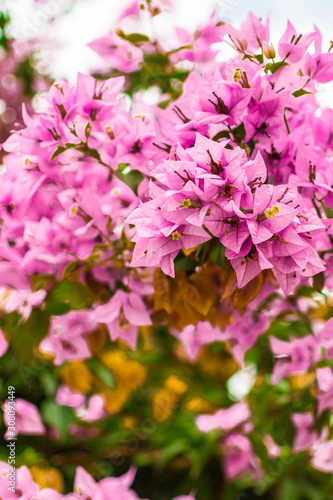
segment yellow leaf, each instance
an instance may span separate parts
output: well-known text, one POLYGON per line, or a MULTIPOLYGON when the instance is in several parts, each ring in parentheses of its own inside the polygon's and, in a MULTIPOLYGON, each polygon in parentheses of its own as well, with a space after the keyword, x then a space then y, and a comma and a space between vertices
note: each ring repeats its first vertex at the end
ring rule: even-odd
POLYGON ((236 274, 228 260, 226 263, 225 267, 221 271, 221 280, 224 288, 221 300, 227 298, 233 293, 237 286, 237 281, 236 274))
POLYGON ((210 350, 208 345, 202 349, 197 362, 202 371, 211 377, 224 383, 228 378, 236 372, 239 368, 237 364, 234 360, 231 354, 227 352, 220 353, 219 355, 213 355, 210 350))
POLYGON ((183 302, 187 303, 196 310, 198 310, 201 298, 197 289, 190 282, 184 281, 180 281, 178 282, 179 288, 179 293, 183 302))
POLYGON ((150 351, 154 350, 155 346, 154 341, 154 328, 150 326, 141 326, 140 328, 140 332, 143 345, 142 347, 143 351, 150 351))
POLYGON ((166 310, 170 315, 171 311, 170 298, 169 288, 169 284, 168 279, 164 273, 158 268, 154 273, 154 277, 153 279, 155 292, 154 297, 154 306, 155 312, 162 309, 166 310))
POLYGON ((93 332, 86 335, 85 337, 89 345, 90 352, 94 355, 99 354, 103 349, 105 345, 107 337, 107 333, 106 328, 104 325, 100 324, 97 329, 93 332))
POLYGON ((217 293, 213 282, 208 274, 204 271, 199 272, 191 275, 190 280, 195 286, 199 294, 200 298, 199 302, 195 306, 196 310, 198 310, 202 315, 206 316, 216 300, 217 300, 217 293))
POLYGON ((190 324, 196 325, 200 320, 204 320, 204 317, 192 308, 189 304, 185 303, 181 303, 179 306, 179 310, 172 313, 169 317, 169 326, 174 327, 179 330, 182 330, 186 326, 190 324))
POLYGON ((261 273, 253 279, 244 287, 240 289, 236 289, 232 296, 232 306, 236 309, 242 314, 244 313, 247 305, 255 299, 260 292, 262 288, 263 284, 263 277, 261 273))

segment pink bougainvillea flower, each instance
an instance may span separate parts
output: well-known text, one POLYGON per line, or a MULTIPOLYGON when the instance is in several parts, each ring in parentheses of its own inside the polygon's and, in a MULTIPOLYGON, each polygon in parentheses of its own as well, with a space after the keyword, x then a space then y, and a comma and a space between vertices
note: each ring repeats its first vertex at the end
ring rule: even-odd
POLYGON ((323 368, 317 368, 316 373, 318 384, 318 393, 317 397, 318 401, 318 406, 317 413, 319 417, 326 409, 333 410, 333 372, 331 368, 327 366, 323 368))
POLYGON ((85 335, 91 333, 97 328, 98 324, 89 310, 84 310, 80 311, 72 311, 61 316, 57 316, 53 317, 49 333, 41 343, 39 348, 44 352, 50 353, 55 356, 54 364, 59 365, 65 361, 85 359, 91 357, 89 345, 85 335))
POLYGON ((333 318, 330 318, 326 323, 320 330, 316 335, 320 346, 324 348, 326 352, 328 359, 331 359, 333 356, 333 318))
POLYGON ((250 417, 251 413, 246 403, 240 402, 242 403, 237 403, 225 409, 221 409, 217 411, 213 414, 199 415, 196 419, 195 423, 199 430, 203 432, 209 432, 215 429, 220 429, 228 432, 246 422, 250 417))
POLYGON ((95 40, 88 45, 101 56, 106 63, 112 68, 118 69, 125 72, 131 72, 139 69, 139 65, 143 60, 143 51, 139 48, 127 41, 121 38, 111 31, 108 35, 95 40))
POLYGON ((134 479, 136 471, 134 467, 130 468, 128 472, 122 476, 113 478, 113 477, 104 479, 97 483, 82 467, 78 467, 75 474, 74 489, 75 493, 82 496, 85 495, 97 500, 105 500, 105 498, 111 497, 127 500, 135 500, 139 498, 133 490, 130 490, 130 486, 134 479))
POLYGON ((279 42, 278 49, 279 55, 283 60, 287 60, 288 62, 295 63, 302 59, 305 53, 309 46, 319 35, 317 31, 304 35, 298 35, 293 25, 288 21, 286 30, 279 42))
POLYGON ((303 451, 311 448, 312 444, 316 442, 318 438, 317 432, 313 429, 314 421, 314 417, 312 413, 306 412, 308 413, 294 413, 291 417, 296 430, 296 433, 293 444, 293 450, 295 453, 303 451))
POLYGON ((5 439, 22 434, 23 435, 44 435, 46 431, 37 407, 33 404, 20 398, 16 398, 14 407, 11 407, 11 402, 7 400, 3 406, 2 409, 4 413, 4 421, 7 427, 10 427, 5 434, 5 439), (15 422, 14 428, 13 430, 9 419, 8 411, 12 410, 15 407, 15 422))
POLYGON ((248 47, 252 50, 256 50, 262 48, 265 42, 269 42, 269 16, 264 25, 260 19, 259 19, 251 12, 250 12, 246 21, 242 23, 241 30, 242 33, 245 37, 248 43, 248 47))
POLYGON ((219 327, 214 327, 207 321, 203 322, 198 322, 197 326, 191 325, 186 326, 181 332, 175 331, 171 332, 184 344, 188 359, 192 362, 196 361, 201 351, 202 347, 213 342, 218 341, 222 341, 226 340, 226 336, 221 331, 219 327))
POLYGON ((5 289, 3 295, 2 303, 3 307, 6 312, 11 312, 17 310, 21 315, 23 320, 26 320, 30 315, 33 307, 37 307, 39 305, 44 301, 46 294, 46 290, 40 290, 36 292, 32 292, 29 290, 15 290, 5 289))
POLYGON ((8 343, 5 338, 0 328, 0 357, 4 355, 8 348, 8 343))
POLYGON ((281 448, 274 441, 270 435, 266 435, 263 440, 264 445, 265 444, 269 458, 273 459, 273 460, 277 458, 281 455, 281 448))
POLYGON ((305 373, 311 365, 315 364, 320 361, 321 357, 320 347, 316 339, 313 335, 308 335, 302 338, 293 338, 290 342, 282 341, 274 337, 269 337, 270 344, 272 352, 276 360, 273 371, 272 378, 272 384, 275 385, 284 378, 292 374, 296 374, 305 373))
POLYGON ((134 349, 136 348, 138 331, 138 326, 148 326, 152 324, 151 320, 146 307, 141 297, 136 293, 127 293, 119 289, 109 302, 103 305, 99 305, 94 311, 94 317, 97 322, 106 324, 108 328, 111 339, 115 341, 118 337, 124 341, 134 349))
POLYGON ((82 406, 85 402, 85 395, 70 388, 65 385, 60 385, 57 392, 55 400, 60 405, 69 406, 73 408, 77 408, 82 406))
POLYGON ((29 470, 26 466, 22 466, 15 471, 14 481, 11 482, 11 477, 10 472, 11 472, 9 464, 4 462, 0 461, 0 493, 2 498, 10 500, 16 500, 22 498, 31 498, 36 497, 39 493, 40 487, 33 480, 31 474, 29 470), (22 494, 21 496, 20 491, 22 494))
POLYGON ((270 320, 268 316, 264 314, 262 314, 257 317, 253 315, 252 311, 248 311, 243 316, 239 315, 235 315, 235 321, 230 324, 226 329, 225 333, 230 343, 233 355, 238 363, 241 365, 243 364, 246 352, 255 344, 259 336, 267 330, 270 324, 270 320))
POLYGON ((237 433, 233 433, 224 439, 222 446, 225 453, 223 460, 224 471, 228 480, 231 481, 244 475, 250 474, 256 479, 260 479, 262 473, 259 458, 254 454, 251 442, 247 437, 237 433))
POLYGON ((76 412, 81 419, 86 421, 91 422, 104 418, 107 414, 105 408, 105 400, 102 394, 95 394, 89 398, 87 404, 87 408, 82 407, 77 409, 76 412))
POLYGON ((321 471, 329 473, 333 473, 333 440, 328 441, 324 441, 314 445, 313 448, 311 461, 311 465, 315 468, 321 471))

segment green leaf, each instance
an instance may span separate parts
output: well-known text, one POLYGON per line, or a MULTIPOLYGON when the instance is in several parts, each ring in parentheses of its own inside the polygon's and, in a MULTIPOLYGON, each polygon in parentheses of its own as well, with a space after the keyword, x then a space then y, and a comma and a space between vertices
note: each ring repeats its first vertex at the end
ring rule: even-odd
POLYGON ((92 302, 88 287, 79 281, 72 281, 65 279, 60 282, 49 292, 47 300, 47 310, 58 310, 62 312, 64 305, 68 305, 71 310, 79 310, 91 307, 92 302))
POLYGON ((313 286, 316 291, 321 292, 324 286, 325 282, 325 277, 324 272, 320 272, 313 277, 313 286))
POLYGON ((114 377, 112 373, 101 363, 96 359, 93 358, 91 359, 86 360, 86 363, 93 372, 103 381, 106 386, 110 388, 114 388, 115 386, 114 377))
POLYGON ((240 125, 233 129, 232 130, 233 135, 236 139, 236 137, 245 138, 246 134, 245 126, 242 122, 240 125))
POLYGON ((117 172, 116 170, 116 175, 119 179, 130 187, 135 194, 137 194, 137 189, 139 185, 142 181, 143 179, 143 175, 140 171, 136 170, 132 170, 125 174, 121 172, 118 170, 117 172))
POLYGON ((58 147, 54 153, 52 154, 51 159, 52 160, 54 159, 65 151, 69 149, 77 147, 79 145, 72 143, 67 143, 66 142, 65 147, 61 146, 58 146, 58 147))
POLYGON ((55 427, 60 433, 62 437, 66 436, 68 433, 68 428, 70 424, 74 421, 75 417, 72 409, 66 406, 61 406, 53 401, 47 400, 49 401, 45 401, 41 404, 40 411, 44 422, 51 427, 55 427))
POLYGON ((100 156, 97 150, 90 148, 86 146, 78 146, 77 149, 79 151, 85 155, 86 156, 91 157, 95 159, 100 162, 101 160, 100 156))
POLYGON ((332 208, 328 207, 323 203, 322 202, 322 207, 324 211, 327 218, 329 219, 333 219, 333 212, 332 208))
POLYGON ((280 69, 285 66, 288 66, 288 63, 283 61, 278 61, 280 62, 272 63, 267 63, 266 66, 266 71, 271 71, 269 72, 274 73, 280 69))
POLYGON ((118 168, 120 172, 124 172, 122 171, 124 170, 131 164, 122 162, 120 163, 118 163, 118 168))
POLYGON ((185 256, 183 252, 181 250, 176 257, 174 261, 175 269, 178 270, 189 271, 193 272, 198 263, 189 257, 191 256, 185 256))
POLYGON ((166 109, 169 104, 170 104, 171 100, 170 99, 166 99, 168 100, 165 100, 159 103, 158 106, 158 107, 162 109, 166 109))
POLYGON ((31 287, 33 292, 35 292, 44 288, 45 288, 48 283, 54 282, 54 278, 52 275, 44 274, 33 274, 31 278, 31 287))
POLYGON ((213 137, 213 139, 212 140, 217 142, 222 138, 230 138, 230 134, 228 130, 224 130, 219 132, 213 137))
POLYGON ((69 263, 65 268, 63 272, 62 276, 63 280, 65 278, 78 268, 81 263, 82 262, 78 259, 69 263))
POLYGON ((219 240, 217 240, 210 254, 211 259, 213 263, 220 267, 225 267, 225 247, 221 244, 219 240))
POLYGON ((301 88, 301 89, 298 90, 292 93, 293 96, 297 98, 304 95, 309 94, 313 94, 313 92, 311 92, 301 88))
POLYGON ((178 440, 172 440, 164 446, 161 450, 161 454, 158 460, 160 466, 164 467, 173 459, 188 450, 188 445, 187 440, 180 436, 178 440))
POLYGON ((47 334, 49 329, 49 314, 37 308, 33 309, 28 319, 23 323, 18 322, 18 315, 7 315, 5 324, 3 329, 6 339, 9 343, 11 348, 21 362, 24 363, 31 358, 33 351, 47 334))
POLYGON ((134 44, 138 43, 149 42, 149 37, 146 35, 139 33, 134 33, 126 34, 121 30, 117 30, 116 34, 121 38, 129 42, 134 44))
POLYGON ((255 54, 254 56, 257 61, 261 64, 263 63, 263 55, 261 54, 255 54))
POLYGON ((58 146, 58 147, 54 153, 53 153, 51 157, 51 161, 61 154, 65 151, 66 151, 66 148, 62 146, 58 146))
POLYGON ((65 314, 71 310, 71 308, 69 304, 65 303, 53 304, 52 303, 46 305, 45 310, 46 311, 51 315, 55 315, 57 316, 65 314))
POLYGON ((57 379, 53 371, 47 371, 43 370, 40 374, 39 378, 40 382, 41 385, 45 393, 48 397, 54 398, 55 395, 57 391, 58 383, 57 379))

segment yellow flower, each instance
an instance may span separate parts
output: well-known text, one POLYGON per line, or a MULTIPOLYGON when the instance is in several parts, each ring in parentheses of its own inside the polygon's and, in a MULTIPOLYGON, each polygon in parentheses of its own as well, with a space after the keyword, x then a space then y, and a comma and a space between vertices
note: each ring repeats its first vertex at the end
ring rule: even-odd
POLYGON ((121 420, 123 428, 127 430, 131 430, 139 425, 139 421, 135 416, 131 415, 123 415, 121 420))
POLYGON ((126 404, 133 391, 138 390, 144 383, 146 379, 148 368, 138 361, 129 358, 125 351, 119 349, 115 349, 102 354, 101 359, 105 366, 111 370, 114 376, 116 387, 112 389, 106 389, 102 392, 106 399, 106 408, 109 413, 114 414, 122 410, 126 404))
POLYGON ((61 493, 63 492, 64 486, 64 482, 63 477, 59 470, 53 467, 43 468, 36 466, 32 466, 30 469, 33 479, 41 488, 52 488, 61 493))
POLYGON ((113 373, 115 377, 116 385, 129 392, 139 389, 144 384, 147 374, 148 368, 136 360, 132 360, 127 356, 126 352, 119 349, 120 350, 111 350, 101 356, 102 361, 113 373))
POLYGON ((126 355, 125 351, 118 349, 114 350, 110 350, 102 354, 101 359, 104 365, 111 370, 112 370, 115 375, 120 371, 122 366, 126 361, 128 359, 126 355))
POLYGON ((168 420, 174 412, 175 406, 179 399, 175 393, 171 391, 164 387, 162 387, 156 391, 153 395, 152 400, 152 407, 153 417, 156 421, 161 422, 168 420))
POLYGON ((176 406, 180 399, 183 395, 188 389, 189 385, 174 375, 169 375, 164 381, 162 387, 155 392, 152 398, 152 406, 153 416, 156 420, 161 422, 167 420, 171 417, 174 412, 176 406))
POLYGON ((165 388, 179 396, 181 396, 188 390, 189 386, 188 384, 180 379, 174 375, 170 375, 165 379, 164 384, 165 388))
POLYGON ((142 387, 145 381, 147 374, 147 367, 143 365, 137 360, 129 360, 122 366, 122 371, 118 373, 116 380, 119 386, 129 391, 134 391, 142 387))
POLYGON ((105 389, 101 391, 101 392, 105 399, 105 407, 108 413, 112 415, 119 413, 123 409, 127 402, 130 395, 129 392, 120 387, 117 387, 113 389, 105 389))
POLYGON ((197 413, 211 413, 216 410, 216 406, 211 403, 205 399, 199 396, 196 396, 191 399, 185 403, 185 409, 190 412, 197 413))
POLYGON ((93 385, 94 377, 92 373, 85 363, 81 361, 77 361, 66 364, 61 370, 61 378, 64 384, 65 384, 72 389, 76 390, 85 394, 89 393, 91 390, 93 385))
POLYGON ((316 379, 315 373, 305 373, 303 374, 290 376, 290 380, 291 386, 294 390, 302 390, 306 387, 312 384, 316 379))

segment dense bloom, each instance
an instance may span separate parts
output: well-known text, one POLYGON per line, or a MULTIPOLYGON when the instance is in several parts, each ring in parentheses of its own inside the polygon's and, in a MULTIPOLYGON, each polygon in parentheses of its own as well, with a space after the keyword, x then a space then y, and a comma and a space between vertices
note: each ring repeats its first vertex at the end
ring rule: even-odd
MULTIPOLYGON (((134 467, 130 468, 127 473, 119 477, 109 477, 97 482, 81 467, 77 467, 74 482, 74 492, 67 495, 63 495, 51 488, 42 488, 34 481, 28 468, 24 466, 17 469, 15 476, 12 475, 10 467, 7 462, 0 462, 0 492, 3 498, 9 500, 23 498, 37 498, 41 500, 78 500, 83 498, 90 498, 96 500, 112 500, 116 499, 131 500, 136 500, 140 498, 130 487, 134 479, 136 471, 134 467)), ((177 497, 173 500, 195 500, 194 495, 177 497)))
POLYGON ((173 261, 181 248, 189 249, 207 241, 210 235, 217 237, 226 248, 225 256, 229 259, 236 272, 239 289, 243 287, 263 270, 271 269, 286 295, 299 283, 302 276, 311 276, 325 269, 311 242, 310 232, 325 228, 320 220, 311 213, 311 220, 301 212, 302 200, 296 189, 285 185, 274 186, 264 184, 268 173, 260 153, 252 160, 248 160, 244 150, 237 148, 229 150, 226 142, 217 143, 197 134, 194 146, 185 150, 178 145, 174 160, 166 160, 151 172, 158 184, 151 183, 148 196, 151 200, 141 205, 128 217, 127 222, 136 224, 135 247, 131 266, 160 266, 165 273, 174 277, 173 261))

